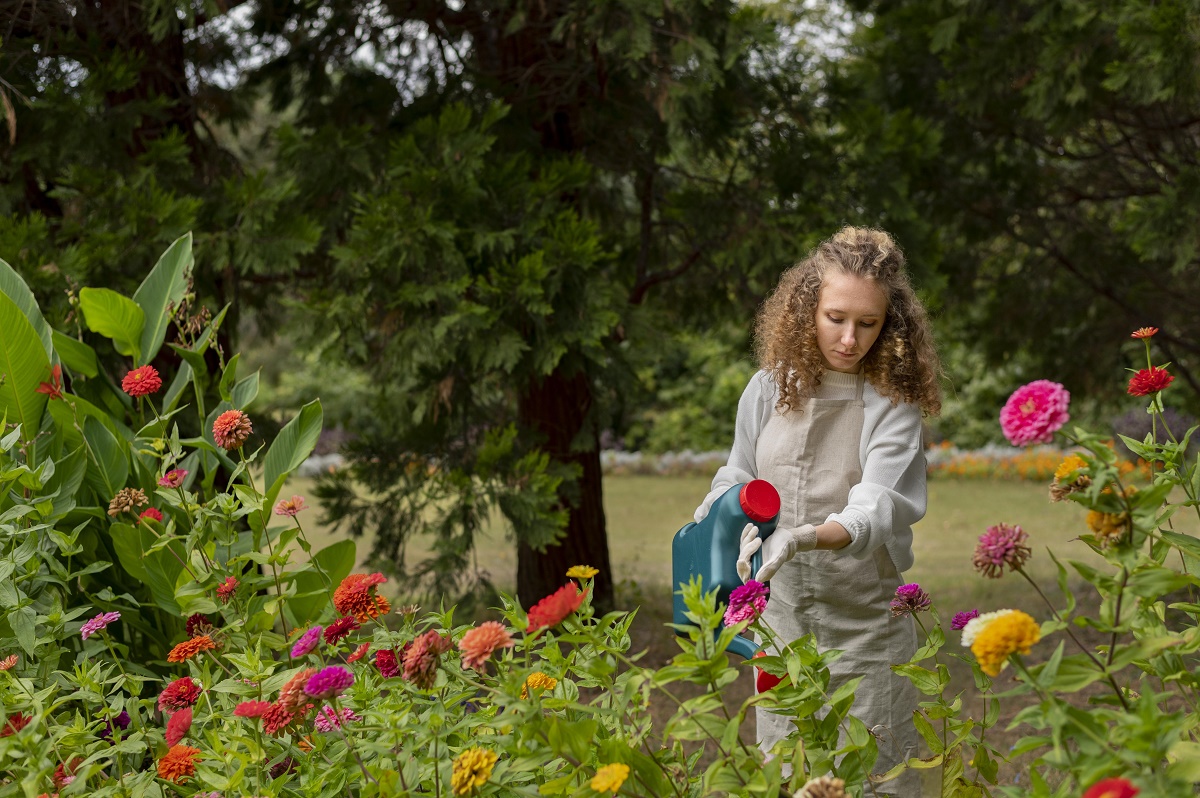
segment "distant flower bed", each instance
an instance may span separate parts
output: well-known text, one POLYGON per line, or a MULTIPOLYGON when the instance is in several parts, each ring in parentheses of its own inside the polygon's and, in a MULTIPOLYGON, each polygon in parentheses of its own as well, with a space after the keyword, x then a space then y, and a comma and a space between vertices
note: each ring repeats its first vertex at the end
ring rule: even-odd
POLYGON ((633 451, 611 450, 603 450, 600 455, 603 474, 611 476, 642 475, 680 476, 712 476, 718 468, 726 464, 729 456, 729 450, 721 450, 702 452, 694 452, 690 450, 660 454, 633 451))
MULTIPOLYGON (((946 442, 929 447, 926 452, 928 472, 930 476, 945 476, 963 478, 1044 481, 1054 478, 1056 470, 1072 450, 1046 445, 1021 448, 999 444, 990 444, 979 449, 965 450, 946 442)), ((1116 466, 1122 476, 1135 472, 1148 479, 1149 473, 1144 463, 1119 460, 1116 466)))

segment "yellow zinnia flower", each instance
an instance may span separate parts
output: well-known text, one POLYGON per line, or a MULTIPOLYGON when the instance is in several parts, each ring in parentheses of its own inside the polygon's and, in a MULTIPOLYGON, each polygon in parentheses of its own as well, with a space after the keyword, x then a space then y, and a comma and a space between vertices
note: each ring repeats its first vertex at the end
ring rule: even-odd
POLYGON ((1028 654, 1032 646, 1040 640, 1040 627, 1034 619, 1026 613, 1018 610, 1010 610, 999 614, 977 631, 971 644, 971 649, 984 672, 992 677, 997 676, 1006 663, 1009 656, 1015 653, 1028 654))
POLYGON ((523 686, 520 698, 525 699, 528 697, 530 689, 540 689, 546 691, 553 690, 557 684, 557 679, 549 676, 539 671, 531 673, 527 678, 523 686))
POLYGON ((628 765, 621 763, 612 763, 599 768, 596 774, 590 781, 590 787, 597 792, 609 791, 616 793, 628 777, 630 770, 628 765))
POLYGON ((1054 473, 1055 479, 1059 481, 1065 480, 1074 472, 1087 467, 1086 463, 1082 458, 1074 454, 1067 456, 1057 468, 1054 473))
POLYGON ((589 579, 593 577, 599 573, 598 569, 587 565, 575 565, 568 569, 565 575, 569 578, 589 579))
POLYGON ((451 785, 453 795, 468 795, 488 781, 498 758, 497 754, 489 750, 477 747, 465 749, 453 762, 451 785))

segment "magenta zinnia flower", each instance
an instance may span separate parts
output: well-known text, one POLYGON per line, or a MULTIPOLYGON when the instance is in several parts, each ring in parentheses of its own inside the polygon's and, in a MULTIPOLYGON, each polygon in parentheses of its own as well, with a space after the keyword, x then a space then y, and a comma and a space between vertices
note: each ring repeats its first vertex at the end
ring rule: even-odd
POLYGON ((1000 413, 1000 421, 1003 433, 1013 445, 1022 446, 1034 443, 1047 443, 1051 441, 1054 432, 1061 428, 1069 419, 1068 409, 1070 394, 1061 384, 1046 380, 1037 380, 1020 388, 1009 397, 1000 413))
POLYGON ((979 616, 979 609, 973 609, 969 611, 959 612, 954 615, 951 624, 951 629, 957 631, 963 630, 970 621, 979 616))
POLYGON ((158 479, 157 485, 168 488, 177 488, 181 487, 189 471, 182 469, 174 469, 165 473, 164 476, 158 479))
POLYGON ((354 676, 350 671, 340 666, 328 666, 310 677, 304 686, 304 692, 313 698, 328 699, 339 695, 354 683, 354 676))
POLYGON ((322 625, 315 625, 303 634, 294 645, 291 651, 291 658, 298 658, 306 655, 316 648, 320 641, 323 630, 322 625))
POLYGON ((752 579, 732 591, 729 604, 723 619, 725 625, 730 626, 743 621, 752 621, 761 615, 765 610, 769 593, 769 589, 767 585, 752 579))
POLYGON ((81 638, 85 640, 92 635, 106 628, 108 624, 113 623, 121 617, 120 612, 115 612, 101 613, 84 623, 80 630, 81 638))
POLYGON ((910 583, 899 586, 896 590, 895 597, 890 604, 891 611, 893 618, 929 610, 931 604, 931 600, 928 594, 916 583, 910 583))
POLYGON ((338 714, 333 707, 326 705, 321 708, 314 720, 314 725, 317 730, 323 732, 330 732, 348 722, 354 722, 362 719, 349 708, 342 708, 338 714))
POLYGON ((1003 523, 988 528, 979 538, 973 557, 974 567, 981 573, 990 578, 999 578, 1003 572, 1003 566, 1007 564, 1012 571, 1019 571, 1032 552, 1025 544, 1028 535, 1017 525, 1011 526, 1003 523))

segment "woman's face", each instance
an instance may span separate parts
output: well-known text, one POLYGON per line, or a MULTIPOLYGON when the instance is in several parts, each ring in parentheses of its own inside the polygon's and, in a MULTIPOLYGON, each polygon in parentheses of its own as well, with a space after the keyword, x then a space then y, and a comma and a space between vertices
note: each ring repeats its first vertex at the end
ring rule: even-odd
POLYGON ((844 373, 858 373, 861 368, 861 361, 877 340, 885 318, 887 307, 886 296, 872 280, 832 271, 825 276, 816 311, 816 328, 819 348, 827 369, 844 373))

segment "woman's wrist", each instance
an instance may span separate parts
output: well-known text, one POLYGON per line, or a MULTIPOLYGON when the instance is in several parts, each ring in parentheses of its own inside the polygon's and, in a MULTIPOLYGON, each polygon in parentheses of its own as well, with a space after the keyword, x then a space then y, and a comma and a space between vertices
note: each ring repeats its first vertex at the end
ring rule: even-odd
POLYGON ((817 539, 816 550, 837 550, 845 547, 851 543, 852 539, 846 528, 836 521, 828 521, 816 527, 817 539))

